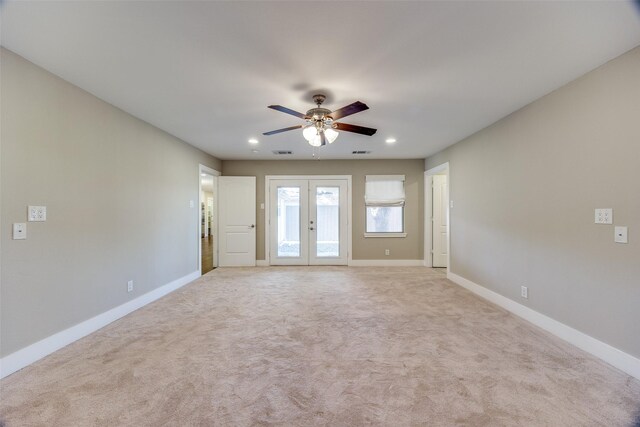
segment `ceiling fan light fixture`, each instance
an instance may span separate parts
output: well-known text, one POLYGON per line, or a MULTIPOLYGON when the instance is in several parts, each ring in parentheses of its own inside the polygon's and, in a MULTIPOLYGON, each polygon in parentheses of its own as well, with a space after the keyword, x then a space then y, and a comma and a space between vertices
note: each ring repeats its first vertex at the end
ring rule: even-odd
POLYGON ((303 135, 305 139, 311 143, 311 141, 315 138, 319 139, 318 131, 314 125, 309 125, 303 129, 303 135))
POLYGON ((320 147, 322 144, 321 138, 319 134, 316 134, 312 139, 308 140, 309 144, 314 147, 320 147))
POLYGON ((326 128, 324 132, 328 143, 330 144, 334 142, 338 136, 339 134, 337 131, 332 128, 326 128))

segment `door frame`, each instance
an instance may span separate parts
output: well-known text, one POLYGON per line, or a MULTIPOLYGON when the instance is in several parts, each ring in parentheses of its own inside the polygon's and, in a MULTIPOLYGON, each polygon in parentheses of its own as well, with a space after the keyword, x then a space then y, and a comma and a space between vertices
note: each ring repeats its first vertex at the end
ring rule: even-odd
POLYGON ((449 161, 428 170, 424 174, 425 183, 424 190, 425 207, 424 212, 424 265, 431 268, 433 264, 433 256, 432 251, 433 243, 432 220, 433 195, 432 186, 434 175, 440 175, 444 174, 446 177, 446 193, 445 197, 446 203, 447 229, 447 274, 450 274, 451 262, 451 220, 450 213, 451 201, 450 196, 451 192, 450 173, 450 168, 449 161))
POLYGON ((202 244, 201 240, 202 232, 201 206, 203 201, 202 198, 202 178, 201 174, 205 173, 213 176, 214 198, 214 212, 212 225, 212 229, 214 233, 213 252, 213 266, 217 268, 218 262, 218 241, 219 237, 218 228, 218 194, 217 177, 222 175, 220 172, 203 164, 199 164, 198 171, 198 202, 197 206, 198 232, 197 236, 198 248, 198 270, 201 276, 202 274, 202 244))
POLYGON ((271 180, 347 180, 347 265, 352 265, 352 203, 353 199, 352 184, 352 175, 267 175, 265 178, 264 219, 265 241, 264 240, 265 252, 265 264, 270 266, 270 188, 271 180))

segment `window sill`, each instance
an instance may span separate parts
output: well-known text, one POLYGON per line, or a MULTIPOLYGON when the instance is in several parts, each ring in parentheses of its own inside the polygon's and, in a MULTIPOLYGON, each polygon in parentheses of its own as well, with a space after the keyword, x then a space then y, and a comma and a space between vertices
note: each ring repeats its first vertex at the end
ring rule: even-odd
POLYGON ((405 238, 407 235, 407 233, 366 233, 365 231, 364 236, 366 238, 405 238))

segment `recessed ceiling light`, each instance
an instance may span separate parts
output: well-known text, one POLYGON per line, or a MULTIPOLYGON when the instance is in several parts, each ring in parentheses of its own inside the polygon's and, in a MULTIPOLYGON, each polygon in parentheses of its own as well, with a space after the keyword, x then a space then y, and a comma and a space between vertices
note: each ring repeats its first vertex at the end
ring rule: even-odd
POLYGON ((201 173, 201 176, 204 177, 207 175, 205 173, 201 173))
POLYGON ((253 153, 257 153, 260 151, 256 149, 254 149, 250 151, 253 153))
POLYGON ((396 142, 396 139, 394 138, 388 138, 384 141, 388 144, 392 144, 396 142))
POLYGON ((259 141, 257 139, 253 138, 252 138, 247 141, 251 144, 258 144, 259 141))

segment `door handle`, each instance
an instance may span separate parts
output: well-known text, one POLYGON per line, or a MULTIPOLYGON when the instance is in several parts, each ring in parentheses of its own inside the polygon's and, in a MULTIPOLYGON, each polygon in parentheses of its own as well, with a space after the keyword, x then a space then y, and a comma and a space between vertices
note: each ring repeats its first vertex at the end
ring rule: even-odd
POLYGON ((255 225, 253 224, 249 226, 248 227, 252 229, 255 228, 255 225))

